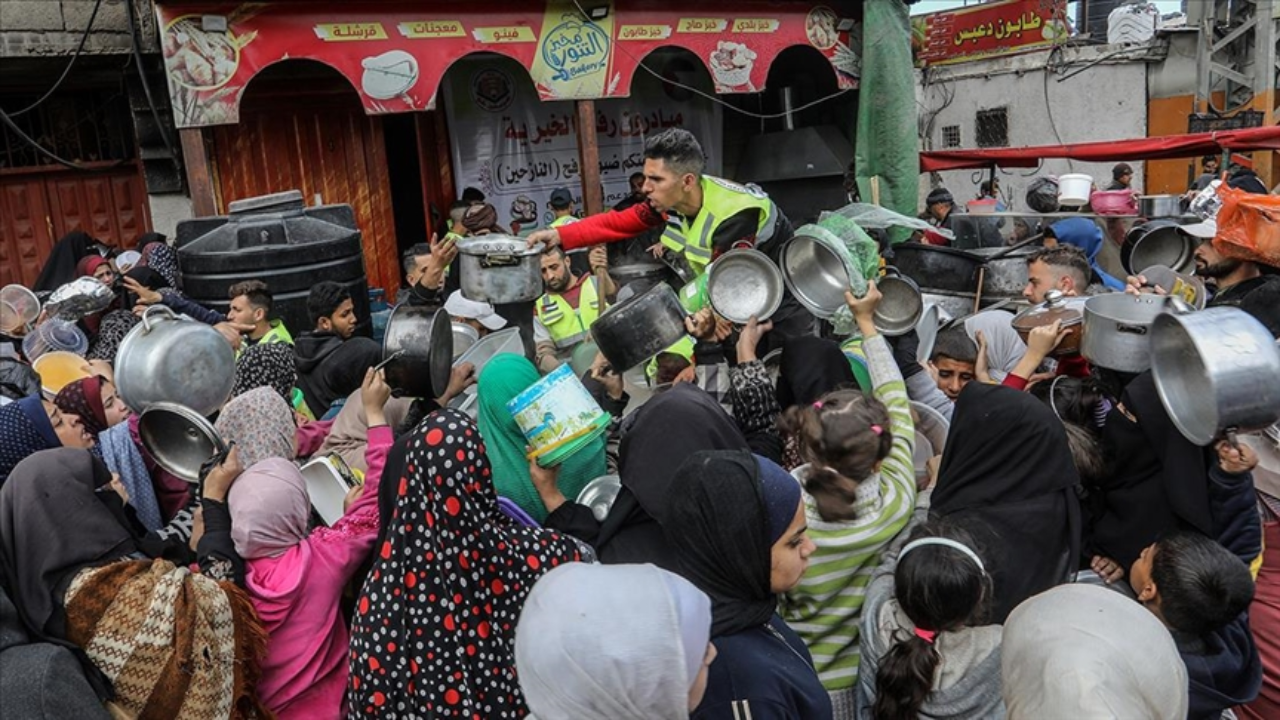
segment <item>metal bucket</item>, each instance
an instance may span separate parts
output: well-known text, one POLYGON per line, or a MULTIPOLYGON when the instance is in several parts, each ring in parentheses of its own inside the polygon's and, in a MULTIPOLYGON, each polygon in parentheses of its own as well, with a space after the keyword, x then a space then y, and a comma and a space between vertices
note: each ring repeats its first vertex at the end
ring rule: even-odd
POLYGON ((895 268, 886 268, 886 275, 880 278, 876 285, 883 297, 875 310, 874 319, 875 325, 885 336, 896 336, 903 335, 916 328, 923 314, 924 302, 919 288, 913 280, 899 274, 895 268))
POLYGON ((1239 308, 1220 307, 1183 315, 1165 314, 1156 318, 1151 328, 1151 348, 1153 377, 1163 405, 1182 434, 1195 444, 1205 446, 1225 434, 1268 428, 1280 418, 1280 347, 1263 324, 1239 308))
POLYGON ((541 273, 541 255, 543 247, 540 243, 529 249, 524 239, 505 235, 490 234, 464 239, 458 242, 462 292, 467 299, 499 304, 534 301, 544 293, 541 273))

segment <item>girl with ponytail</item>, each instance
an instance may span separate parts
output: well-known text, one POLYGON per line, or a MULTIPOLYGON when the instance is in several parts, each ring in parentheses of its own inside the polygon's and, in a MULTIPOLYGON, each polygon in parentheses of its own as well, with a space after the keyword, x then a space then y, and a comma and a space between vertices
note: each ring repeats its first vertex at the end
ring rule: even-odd
POLYGON ((790 408, 780 421, 782 431, 798 439, 803 463, 792 472, 802 486, 807 524, 817 548, 800 583, 783 597, 782 614, 808 646, 821 679, 832 700, 835 720, 851 720, 856 716, 855 705, 859 672, 859 622, 868 581, 881 562, 884 551, 908 524, 916 505, 917 489, 912 456, 915 436, 905 382, 891 349, 872 321, 880 293, 871 282, 867 294, 859 300, 847 294, 846 301, 858 325, 871 379, 871 395, 845 390, 827 393, 813 402, 790 408))
POLYGON ((920 718, 1005 718, 1001 694, 1000 625, 980 626, 992 587, 983 561, 966 533, 939 520, 919 525, 896 558, 888 557, 869 587, 862 622, 862 665, 859 683, 859 704, 863 720, 916 720, 920 718))

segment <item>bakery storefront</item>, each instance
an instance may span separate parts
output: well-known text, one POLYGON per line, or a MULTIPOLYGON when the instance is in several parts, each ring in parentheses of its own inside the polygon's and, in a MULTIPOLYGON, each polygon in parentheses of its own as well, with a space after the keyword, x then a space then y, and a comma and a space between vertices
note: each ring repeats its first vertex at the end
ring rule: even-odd
POLYGON ((196 215, 218 214, 240 198, 299 188, 310 202, 352 204, 362 231, 369 284, 393 291, 399 285, 398 252, 437 230, 462 187, 478 187, 498 210, 500 224, 528 229, 549 223, 548 195, 559 186, 571 189, 580 214, 605 210, 628 194, 628 177, 641 169, 644 137, 666 128, 681 127, 696 133, 709 155, 709 172, 745 180, 761 179, 761 139, 803 128, 821 128, 842 154, 852 138, 859 80, 860 3, 771 2, 744 0, 727 9, 719 3, 549 1, 451 4, 428 2, 319 2, 185 3, 157 2, 167 74, 196 215))

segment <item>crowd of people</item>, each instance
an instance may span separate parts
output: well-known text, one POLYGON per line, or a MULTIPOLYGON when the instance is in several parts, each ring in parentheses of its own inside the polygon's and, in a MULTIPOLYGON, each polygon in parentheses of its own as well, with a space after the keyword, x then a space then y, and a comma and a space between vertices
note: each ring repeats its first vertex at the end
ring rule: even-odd
MULTIPOLYGON (((5 717, 418 718, 904 720, 918 718, 1280 718, 1280 473, 1259 467, 1259 456, 1280 457, 1276 428, 1245 441, 1194 445, 1176 430, 1149 371, 1132 376, 1094 365, 1080 355, 1050 358, 1064 336, 1058 323, 1018 336, 1004 310, 984 310, 941 332, 924 358, 915 331, 889 337, 877 327, 877 278, 844 299, 854 332, 839 337, 788 293, 773 317, 736 326, 703 307, 686 319, 686 337, 645 364, 642 384, 591 348, 592 324, 635 289, 613 279, 607 243, 646 238, 644 248, 696 278, 724 251, 751 246, 777 261, 794 228, 763 191, 704 174, 702 149, 690 133, 671 129, 649 139, 633 203, 576 220, 570 193, 552 194, 553 227, 522 234, 540 245, 545 295, 533 303, 494 306, 463 295, 456 259, 461 238, 510 232, 476 190, 452 207, 446 232, 405 252, 403 304, 441 310, 479 336, 520 327, 524 347, 475 366, 459 363, 440 397, 392 397, 379 345, 343 284, 317 282, 307 300, 311 328, 286 328, 274 314, 272 288, 255 277, 229 284, 225 315, 184 297, 177 251, 159 235, 140 241, 141 262, 124 271, 84 233, 63 238, 32 289, 40 296, 85 276, 112 288, 112 305, 74 322, 87 343, 81 377, 50 393, 21 343, 50 319, 3 327, 0 376, 0 714, 5 717), (113 376, 121 343, 149 306, 162 304, 221 333, 236 354, 232 395, 210 420, 231 450, 208 461, 193 485, 155 457, 113 376), (607 431, 548 468, 538 462, 507 404, 586 348, 592 361, 574 370, 612 420, 607 431), (301 464, 332 455, 359 477, 335 522, 314 511, 301 464), (605 509, 582 498, 584 487, 613 474, 621 488, 605 509), (921 431, 933 416, 950 426, 944 444, 934 445, 921 431), (458 408, 462 393, 475 393, 474 409, 458 408)), ((1143 290, 1145 278, 1112 278, 1097 263, 1102 231, 1083 217, 1058 220, 1029 261, 1025 300, 1143 290)), ((1196 250, 1197 272, 1217 288, 1210 304, 1238 306, 1280 337, 1280 276, 1259 263, 1223 256, 1205 241, 1196 250)))

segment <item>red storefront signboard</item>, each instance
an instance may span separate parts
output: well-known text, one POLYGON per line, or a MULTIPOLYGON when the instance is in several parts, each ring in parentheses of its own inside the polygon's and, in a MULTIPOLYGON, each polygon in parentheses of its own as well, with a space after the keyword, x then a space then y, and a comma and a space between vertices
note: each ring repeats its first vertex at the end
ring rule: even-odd
POLYGON ((312 59, 331 66, 349 80, 369 114, 407 112, 432 108, 445 71, 457 60, 471 53, 490 52, 511 57, 527 69, 542 100, 626 97, 646 55, 663 46, 676 46, 693 52, 707 68, 717 93, 747 93, 763 91, 772 61, 785 49, 795 46, 813 47, 831 63, 840 88, 857 88, 861 29, 829 7, 806 0, 741 0, 729 6, 709 2, 697 8, 673 1, 617 0, 591 7, 603 15, 587 20, 574 0, 547 0, 542 6, 506 0, 453 6, 384 1, 337 4, 163 2, 156 7, 163 33, 163 49, 177 123, 181 128, 238 123, 240 97, 250 80, 265 67, 287 59, 312 59), (205 22, 206 15, 226 19, 225 31, 205 22))
POLYGON ((935 65, 1024 52, 1048 46, 1066 39, 1071 32, 1065 16, 1065 0, 1008 0, 912 17, 913 45, 918 63, 935 65))

